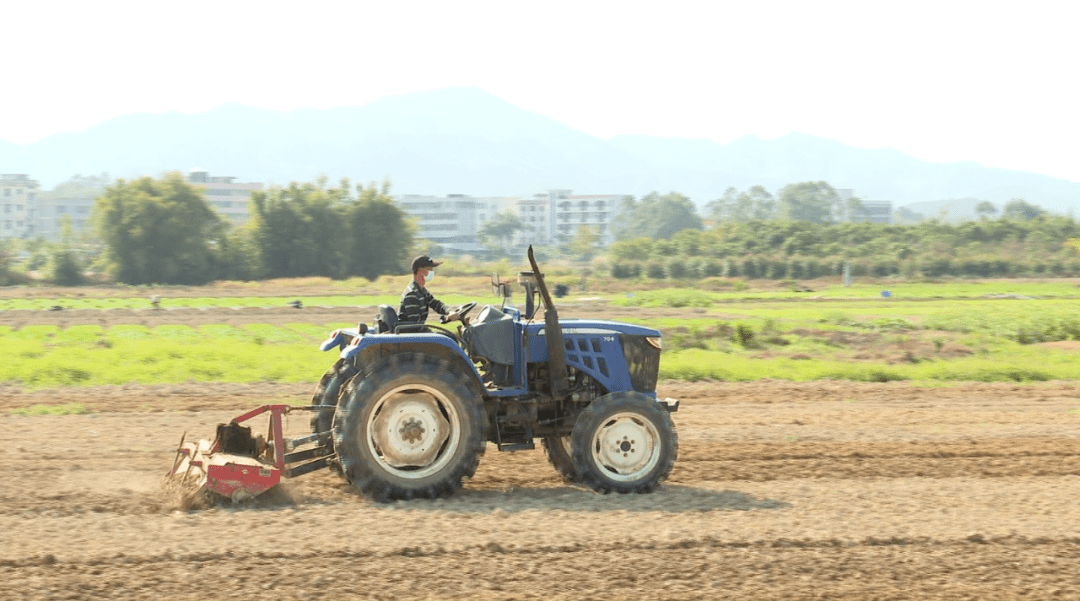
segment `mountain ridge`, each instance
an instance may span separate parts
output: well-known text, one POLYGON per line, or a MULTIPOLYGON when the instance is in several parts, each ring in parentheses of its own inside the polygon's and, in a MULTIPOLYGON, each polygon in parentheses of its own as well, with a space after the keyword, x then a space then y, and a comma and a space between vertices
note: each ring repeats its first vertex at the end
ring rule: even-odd
POLYGON ((634 134, 598 138, 474 88, 444 88, 382 98, 361 106, 280 111, 230 103, 197 113, 137 113, 113 118, 82 131, 58 133, 24 145, 0 140, 0 173, 27 173, 48 189, 74 175, 106 172, 115 177, 132 178, 198 166, 214 174, 278 185, 325 175, 334 181, 342 177, 364 182, 391 179, 393 193, 433 194, 464 193, 479 196, 523 195, 556 187, 582 193, 624 193, 639 196, 652 191, 678 191, 703 204, 722 195, 725 189, 762 185, 774 192, 786 184, 821 179, 867 200, 892 200, 895 206, 973 198, 1001 204, 1016 196, 1059 213, 1080 208, 1080 183, 1035 173, 984 167, 975 162, 933 163, 887 148, 865 149, 794 131, 769 141, 748 134, 725 144, 702 138, 671 138, 634 134))

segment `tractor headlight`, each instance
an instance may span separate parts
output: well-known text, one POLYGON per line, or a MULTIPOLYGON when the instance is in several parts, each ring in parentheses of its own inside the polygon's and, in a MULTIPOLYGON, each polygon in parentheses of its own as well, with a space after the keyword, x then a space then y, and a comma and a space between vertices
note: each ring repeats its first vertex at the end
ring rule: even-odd
POLYGON ((645 340, 652 346, 659 350, 662 348, 661 337, 646 337, 645 340))

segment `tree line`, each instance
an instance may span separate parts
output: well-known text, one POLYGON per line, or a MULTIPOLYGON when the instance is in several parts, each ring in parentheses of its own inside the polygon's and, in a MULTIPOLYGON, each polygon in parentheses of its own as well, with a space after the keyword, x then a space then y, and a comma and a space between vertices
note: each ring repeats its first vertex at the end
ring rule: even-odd
POLYGON ((325 178, 313 183, 292 183, 285 187, 252 192, 249 202, 251 219, 237 228, 213 211, 199 188, 187 182, 178 172, 157 179, 146 177, 130 181, 119 180, 96 199, 92 215, 96 232, 104 244, 106 266, 118 281, 130 284, 200 284, 219 279, 238 280, 310 276, 377 278, 381 274, 403 272, 413 244, 414 226, 389 196, 389 183, 353 186, 345 178, 335 187, 328 186, 325 178))
POLYGON ((616 230, 617 240, 608 250, 608 266, 615 277, 683 278, 712 276, 785 279, 838 275, 846 263, 855 275, 934 277, 949 275, 971 277, 1057 276, 1080 276, 1080 225, 1072 217, 1056 216, 1019 198, 1006 204, 999 219, 989 218, 998 211, 990 202, 979 206, 980 219, 951 225, 935 218, 906 226, 848 221, 860 210, 859 203, 838 202, 838 197, 825 181, 790 185, 775 197, 759 186, 743 192, 732 191, 706 207, 714 221, 708 229, 690 201, 679 193, 649 195, 638 201, 629 198, 616 230))
MULTIPOLYGON (((682 278, 719 276, 751 278, 809 278, 838 274, 847 262, 855 275, 957 276, 1080 275, 1080 230, 1072 217, 1056 216, 1019 198, 1005 204, 1000 213, 991 202, 978 205, 979 220, 950 225, 936 218, 909 225, 887 225, 856 221, 864 210, 859 199, 843 199, 826 181, 789 184, 774 194, 757 185, 742 192, 730 187, 723 196, 705 205, 701 215, 692 200, 677 192, 625 198, 611 227, 617 242, 607 249, 597 248, 598 232, 582 231, 558 248, 537 249, 542 255, 587 261, 601 254, 600 269, 618 277, 682 278)), ((103 249, 97 263, 118 281, 130 284, 199 284, 219 279, 242 280, 311 276, 376 278, 382 274, 405 273, 410 256, 425 244, 438 253, 437 244, 414 239, 415 226, 390 198, 389 183, 354 186, 346 179, 331 187, 325 179, 252 193, 249 202, 250 221, 236 227, 213 211, 199 188, 175 173, 156 179, 148 177, 106 185, 96 201, 92 216, 97 242, 75 250, 68 224, 64 244, 49 250, 43 240, 26 242, 31 264, 46 268, 54 283, 77 285, 95 248, 103 249)), ((496 254, 505 254, 524 224, 509 212, 485 223, 478 236, 496 254)), ((12 283, 12 246, 0 244, 0 284, 12 283)))

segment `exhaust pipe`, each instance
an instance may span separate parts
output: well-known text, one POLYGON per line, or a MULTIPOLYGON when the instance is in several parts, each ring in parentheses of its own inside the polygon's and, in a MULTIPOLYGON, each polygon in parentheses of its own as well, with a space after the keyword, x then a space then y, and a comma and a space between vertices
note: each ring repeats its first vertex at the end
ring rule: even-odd
POLYGON ((548 363, 551 392, 553 397, 558 398, 565 396, 569 389, 569 382, 565 356, 564 340, 556 309, 534 256, 531 244, 528 249, 528 258, 536 280, 545 308, 545 332, 546 344, 549 356, 548 363))

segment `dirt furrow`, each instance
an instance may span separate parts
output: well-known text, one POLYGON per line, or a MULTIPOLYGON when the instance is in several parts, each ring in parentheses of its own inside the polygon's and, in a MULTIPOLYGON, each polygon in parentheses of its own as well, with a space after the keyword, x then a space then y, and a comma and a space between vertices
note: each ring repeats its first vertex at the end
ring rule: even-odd
POLYGON ((116 557, 81 563, 56 562, 46 557, 21 565, 0 566, 0 590, 7 599, 161 599, 198 599, 271 594, 277 599, 400 598, 459 599, 607 599, 620 597, 673 600, 729 598, 784 599, 1048 599, 1073 598, 1080 590, 1073 575, 1080 566, 1080 548, 1074 540, 974 540, 950 541, 865 541, 855 544, 821 544, 778 541, 642 547, 634 546, 572 547, 509 551, 495 544, 453 553, 405 548, 385 555, 322 553, 306 556, 245 552, 222 556, 116 557))

